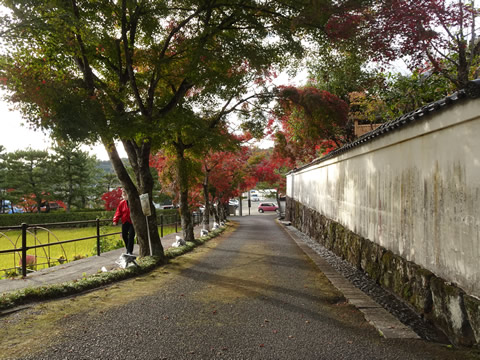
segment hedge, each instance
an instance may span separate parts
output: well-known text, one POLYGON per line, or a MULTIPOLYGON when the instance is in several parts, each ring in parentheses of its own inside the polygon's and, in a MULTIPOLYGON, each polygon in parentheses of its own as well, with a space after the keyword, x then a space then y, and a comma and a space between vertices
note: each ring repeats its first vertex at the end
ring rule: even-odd
MULTIPOLYGON (((0 227, 13 226, 17 226, 23 223, 32 224, 48 224, 62 222, 69 222, 80 221, 95 220, 96 218, 103 219, 112 219, 115 211, 92 211, 76 212, 53 211, 48 213, 28 213, 6 214, 0 214, 0 227)), ((157 216, 164 215, 174 215, 177 211, 175 208, 170 210, 157 210, 157 216)), ((77 226, 88 226, 86 224, 77 226)), ((159 225, 160 221, 158 221, 159 225)))

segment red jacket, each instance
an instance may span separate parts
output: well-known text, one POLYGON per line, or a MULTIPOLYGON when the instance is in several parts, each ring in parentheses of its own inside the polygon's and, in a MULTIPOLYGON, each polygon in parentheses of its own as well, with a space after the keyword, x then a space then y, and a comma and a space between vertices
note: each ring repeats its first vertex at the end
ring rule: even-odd
POLYGON ((126 200, 121 200, 114 215, 113 220, 114 223, 118 223, 119 218, 123 224, 127 222, 132 223, 130 216, 130 211, 126 200))

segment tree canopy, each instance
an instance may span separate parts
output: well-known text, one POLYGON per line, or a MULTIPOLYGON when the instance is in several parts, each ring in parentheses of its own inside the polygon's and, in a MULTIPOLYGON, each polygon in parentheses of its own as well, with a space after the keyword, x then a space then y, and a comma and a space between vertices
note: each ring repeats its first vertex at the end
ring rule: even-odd
MULTIPOLYGON (((224 121, 227 114, 250 107, 249 124, 253 125, 255 101, 263 97, 251 93, 251 84, 259 83, 277 66, 282 66, 303 53, 300 38, 295 35, 305 31, 307 25, 324 21, 311 16, 310 1, 268 1, 260 2, 245 0, 213 1, 153 1, 139 0, 101 1, 73 0, 68 2, 31 0, 18 2, 4 0, 0 3, 11 10, 1 19, 2 34, 9 47, 8 55, 1 56, 0 65, 6 88, 12 91, 9 99, 17 104, 32 125, 52 130, 54 136, 66 139, 91 142, 100 141, 105 145, 119 179, 127 191, 142 254, 148 254, 147 231, 138 196, 142 193, 152 194, 153 180, 148 167, 152 149, 161 149, 175 129, 185 131, 196 118, 209 119, 211 128, 224 121), (134 179, 129 176, 119 158, 114 141, 122 141, 134 173, 134 179)), ((163 252, 159 238, 152 238, 154 254, 162 256, 163 252)), ((156 222, 150 221, 150 233, 155 234, 156 222)))
POLYGON ((345 7, 329 18, 326 28, 328 38, 337 42, 349 44, 353 42, 361 45, 365 54, 374 60, 388 62, 403 57, 410 66, 411 70, 428 67, 437 72, 454 84, 457 89, 463 89, 469 80, 478 76, 480 45, 477 36, 476 22, 479 12, 473 0, 376 0, 356 3, 353 7, 345 7))

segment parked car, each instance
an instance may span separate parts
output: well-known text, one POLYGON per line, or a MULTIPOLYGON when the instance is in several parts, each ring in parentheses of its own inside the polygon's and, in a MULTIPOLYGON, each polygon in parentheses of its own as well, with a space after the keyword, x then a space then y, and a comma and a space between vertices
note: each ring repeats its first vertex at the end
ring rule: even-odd
POLYGON ((254 202, 260 201, 260 197, 256 194, 251 194, 250 196, 250 200, 254 202))
POLYGON ((14 206, 13 209, 13 211, 10 207, 7 212, 8 214, 17 213, 24 213, 24 209, 18 206, 14 206))
POLYGON ((262 213, 266 211, 278 211, 279 207, 275 204, 270 202, 263 202, 259 204, 258 208, 258 212, 262 213))
POLYGON ((239 201, 235 199, 230 199, 229 201, 229 205, 237 207, 239 206, 239 201))

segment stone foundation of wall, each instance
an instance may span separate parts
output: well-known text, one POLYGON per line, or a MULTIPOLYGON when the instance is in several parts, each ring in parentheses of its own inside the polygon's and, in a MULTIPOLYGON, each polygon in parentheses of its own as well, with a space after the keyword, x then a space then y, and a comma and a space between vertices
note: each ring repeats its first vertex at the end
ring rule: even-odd
POLYGON ((360 237, 340 224, 327 218, 315 211, 287 197, 286 210, 286 217, 295 227, 315 240, 325 247, 363 271, 384 287, 409 303, 427 320, 443 331, 454 344, 465 346, 480 346, 480 300, 467 294, 454 284, 449 283, 425 269, 400 257, 367 239, 360 237))

